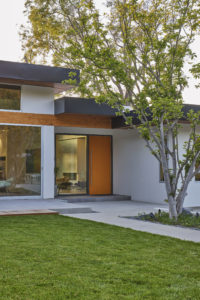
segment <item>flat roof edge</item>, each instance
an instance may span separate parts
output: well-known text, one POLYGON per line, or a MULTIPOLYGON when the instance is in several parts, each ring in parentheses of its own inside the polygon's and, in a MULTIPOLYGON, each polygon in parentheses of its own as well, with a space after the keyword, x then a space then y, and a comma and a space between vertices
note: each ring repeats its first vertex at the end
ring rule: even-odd
MULTIPOLYGON (((29 84, 33 85, 34 83, 37 85, 45 86, 46 84, 52 87, 57 84, 61 84, 65 80, 71 79, 71 73, 75 73, 73 78, 79 83, 80 79, 80 70, 59 67, 31 64, 15 62, 5 61, 0 60, 0 81, 10 83, 20 83, 29 84)), ((68 84, 63 84, 63 86, 68 86, 68 84)))

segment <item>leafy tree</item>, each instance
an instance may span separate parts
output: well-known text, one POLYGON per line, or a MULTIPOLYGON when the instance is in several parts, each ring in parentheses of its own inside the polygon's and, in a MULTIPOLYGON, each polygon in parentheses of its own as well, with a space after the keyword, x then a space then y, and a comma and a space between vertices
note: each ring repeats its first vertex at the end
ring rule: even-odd
POLYGON ((29 19, 29 27, 23 28, 21 34, 26 60, 33 61, 37 57, 52 57, 53 64, 57 66, 73 67, 81 70, 81 81, 77 89, 82 95, 91 97, 95 96, 96 101, 105 102, 118 109, 130 126, 134 127, 130 116, 123 107, 128 104, 137 114, 141 124, 136 127, 145 141, 148 148, 162 166, 170 214, 171 218, 176 218, 181 213, 188 186, 193 177, 200 171, 200 136, 197 132, 200 113, 190 111, 185 117, 190 127, 188 138, 181 150, 185 153, 180 155, 179 140, 181 126, 180 121, 183 117, 183 107, 182 92, 189 82, 183 69, 185 62, 190 63, 192 74, 198 78, 200 69, 199 65, 195 63, 196 53, 192 51, 191 46, 200 29, 200 0, 107 0, 106 11, 102 17, 93 0, 27 0, 25 11, 29 19))

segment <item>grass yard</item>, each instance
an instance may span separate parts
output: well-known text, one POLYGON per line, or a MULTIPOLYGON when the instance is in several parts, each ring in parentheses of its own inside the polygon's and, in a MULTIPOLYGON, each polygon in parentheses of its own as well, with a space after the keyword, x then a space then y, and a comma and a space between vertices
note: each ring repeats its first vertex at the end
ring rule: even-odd
POLYGON ((166 300, 200 299, 200 244, 182 241, 170 238, 158 236, 94 222, 53 215, 43 216, 0 217, 0 299, 50 300, 80 299, 105 300, 110 299, 117 300, 130 299, 134 300, 141 299, 166 300))

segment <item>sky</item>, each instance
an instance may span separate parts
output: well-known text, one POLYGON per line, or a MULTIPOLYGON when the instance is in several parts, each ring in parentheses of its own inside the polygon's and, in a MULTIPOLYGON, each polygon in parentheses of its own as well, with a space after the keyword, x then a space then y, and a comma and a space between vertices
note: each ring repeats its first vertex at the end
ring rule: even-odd
POLYGON ((21 51, 21 45, 20 43, 18 31, 19 31, 20 24, 25 23, 25 18, 23 14, 25 0, 0 0, 1 5, 0 16, 0 38, 1 42, 0 47, 0 60, 17 61, 21 61, 23 55, 21 51))
MULTIPOLYGON (((0 0, 1 7, 0 14, 0 38, 1 42, 0 49, 0 60, 14 61, 18 62, 22 61, 23 55, 21 49, 21 45, 19 35, 19 29, 21 24, 26 24, 26 19, 23 13, 25 0, 0 0)), ((189 88, 185 89, 183 96, 185 102, 192 104, 200 104, 200 89, 195 89, 195 80, 190 79, 189 82, 189 88)), ((199 63, 200 61, 200 39, 195 42, 193 46, 199 53, 199 63)), ((98 1, 98 6, 100 6, 100 2, 106 2, 103 0, 95 0, 98 1)))

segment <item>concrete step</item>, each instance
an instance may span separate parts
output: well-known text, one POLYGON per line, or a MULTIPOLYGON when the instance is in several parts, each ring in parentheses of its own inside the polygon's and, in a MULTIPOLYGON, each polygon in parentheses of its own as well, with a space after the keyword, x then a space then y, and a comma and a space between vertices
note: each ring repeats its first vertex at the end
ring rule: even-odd
POLYGON ((0 216, 15 216, 32 215, 44 215, 48 214, 46 215, 53 214, 58 214, 58 212, 54 210, 45 209, 31 210, 22 210, 18 209, 20 210, 14 210, 0 211, 0 216))
POLYGON ((66 201, 69 203, 79 203, 84 202, 82 203, 91 202, 95 202, 112 201, 129 201, 131 200, 131 196, 125 195, 103 195, 97 196, 85 195, 77 196, 79 195, 73 196, 69 195, 71 196, 58 196, 57 199, 61 200, 66 201))
POLYGON ((57 212, 62 215, 69 214, 79 214, 88 213, 86 214, 91 213, 98 213, 98 212, 93 210, 89 207, 79 207, 75 208, 68 208, 56 209, 57 212))

